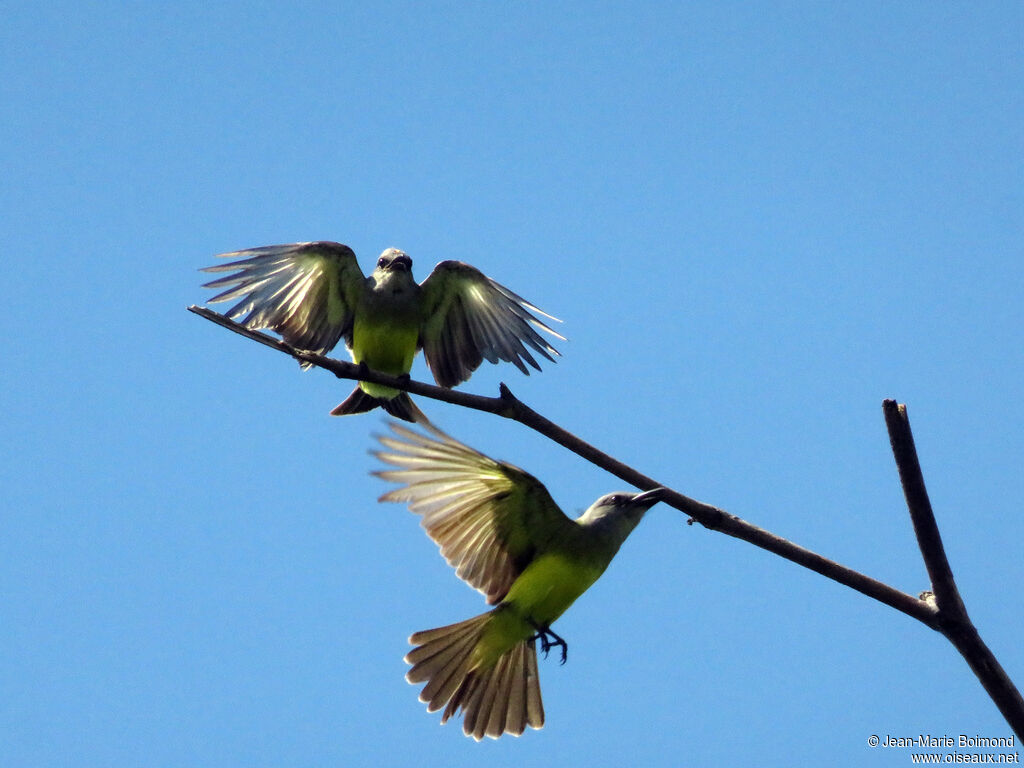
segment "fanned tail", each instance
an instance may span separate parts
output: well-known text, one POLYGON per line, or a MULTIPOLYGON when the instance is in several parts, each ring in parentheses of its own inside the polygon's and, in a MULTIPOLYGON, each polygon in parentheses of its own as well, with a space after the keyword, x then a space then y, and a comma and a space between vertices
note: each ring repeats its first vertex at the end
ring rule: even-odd
POLYGON ((355 414, 369 411, 379 406, 395 417, 414 423, 428 423, 428 419, 413 402, 407 393, 401 392, 393 398, 387 399, 377 398, 364 392, 358 385, 345 401, 338 405, 331 411, 331 415, 337 416, 355 414))
POLYGON ((519 642, 498 659, 492 667, 485 669, 471 667, 472 656, 493 612, 489 612, 459 623, 415 633, 410 638, 410 643, 417 646, 404 659, 413 666, 405 676, 410 683, 426 683, 419 697, 431 712, 445 707, 441 722, 445 722, 461 708, 464 716, 463 732, 479 741, 485 736, 496 739, 504 733, 520 736, 527 726, 540 730, 545 722, 534 643, 532 639, 519 642))

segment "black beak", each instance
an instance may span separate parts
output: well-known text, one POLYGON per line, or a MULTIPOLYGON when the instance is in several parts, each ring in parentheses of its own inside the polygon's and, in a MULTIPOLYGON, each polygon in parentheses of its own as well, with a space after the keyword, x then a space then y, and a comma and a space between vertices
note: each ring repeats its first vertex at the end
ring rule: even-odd
POLYGON ((388 266, 388 270, 398 270, 407 271, 411 270, 412 265, 412 261, 410 257, 403 254, 392 259, 388 266))
POLYGON ((663 499, 666 489, 662 487, 659 487, 636 494, 631 501, 631 506, 647 509, 663 499))

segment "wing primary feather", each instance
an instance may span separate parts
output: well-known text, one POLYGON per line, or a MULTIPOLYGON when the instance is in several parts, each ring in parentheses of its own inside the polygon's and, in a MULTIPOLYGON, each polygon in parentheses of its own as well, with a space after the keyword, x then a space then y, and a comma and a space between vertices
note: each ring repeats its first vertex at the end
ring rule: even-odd
POLYGON ((467 379, 485 358, 490 363, 510 362, 526 375, 529 366, 540 371, 534 352, 553 362, 558 351, 537 332, 543 331, 561 340, 565 338, 543 321, 543 317, 555 322, 561 322, 469 265, 459 262, 447 261, 439 264, 423 284, 427 307, 421 341, 427 362, 438 383, 443 386, 453 386, 467 379))
POLYGON ((207 301, 213 303, 238 300, 224 315, 254 329, 267 328, 274 330, 295 347, 326 354, 350 331, 355 302, 365 280, 351 249, 338 243, 322 241, 260 247, 221 255, 233 261, 204 268, 206 272, 231 272, 231 274, 209 281, 204 287, 223 290, 207 301))
POLYGON ((500 601, 523 568, 557 536, 560 527, 568 536, 577 524, 564 515, 538 480, 511 465, 499 463, 454 440, 431 425, 424 425, 423 431, 414 431, 403 425, 391 424, 392 434, 376 436, 383 448, 375 454, 388 467, 372 473, 398 486, 383 493, 380 501, 401 502, 421 518, 421 525, 459 577, 483 593, 491 605, 500 601))

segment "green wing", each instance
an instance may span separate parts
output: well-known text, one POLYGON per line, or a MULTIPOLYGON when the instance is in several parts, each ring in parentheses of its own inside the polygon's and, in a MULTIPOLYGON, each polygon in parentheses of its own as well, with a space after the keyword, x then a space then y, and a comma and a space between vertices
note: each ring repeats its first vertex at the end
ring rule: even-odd
POLYGON ((420 341, 427 362, 438 384, 449 388, 467 380, 484 359, 496 364, 499 360, 513 363, 524 373, 529 374, 526 364, 541 370, 529 348, 551 361, 559 354, 537 331, 542 330, 560 339, 565 339, 531 312, 556 320, 508 289, 489 278, 472 266, 458 261, 445 261, 438 264, 422 285, 424 302, 420 341))
POLYGON ((523 569, 554 540, 561 541, 578 527, 557 506, 544 486, 536 478, 511 465, 493 460, 462 444, 429 424, 423 425, 430 433, 422 434, 393 422, 390 427, 397 436, 377 436, 387 450, 374 453, 380 460, 397 468, 373 472, 376 476, 403 485, 380 496, 380 501, 407 502, 411 511, 422 516, 422 525, 459 577, 486 595, 489 604, 499 603, 523 569))
POLYGON ((240 300, 224 314, 233 319, 244 316, 240 323, 252 329, 269 328, 279 333, 285 341, 298 348, 324 354, 331 350, 343 335, 350 341, 354 310, 365 278, 349 246, 325 241, 267 246, 223 254, 221 258, 235 258, 233 262, 204 268, 206 272, 235 272, 207 283, 203 287, 225 290, 210 299, 209 303, 240 300))

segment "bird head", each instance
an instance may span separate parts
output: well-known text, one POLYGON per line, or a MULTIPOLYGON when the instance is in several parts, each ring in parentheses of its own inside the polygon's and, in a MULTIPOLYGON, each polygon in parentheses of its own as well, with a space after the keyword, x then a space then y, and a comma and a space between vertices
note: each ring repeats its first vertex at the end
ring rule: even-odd
POLYGON ((379 257, 376 267, 376 271, 389 272, 394 272, 398 271, 411 272, 412 262, 410 257, 402 251, 395 248, 387 248, 379 257))
POLYGON ((614 531, 623 541, 640 521, 647 510, 662 499, 665 489, 660 487, 639 493, 617 492, 604 495, 595 501, 578 520, 581 525, 598 526, 614 531))

